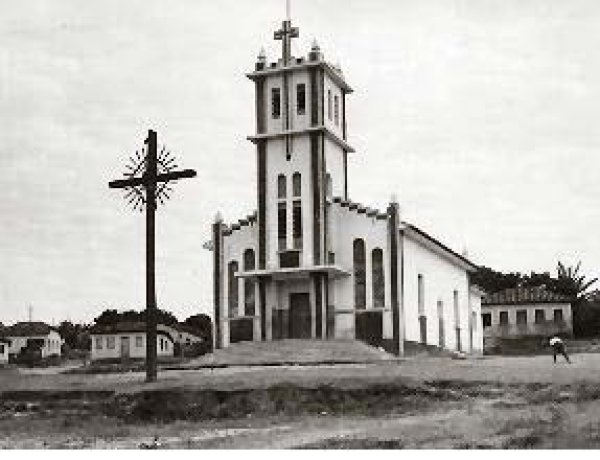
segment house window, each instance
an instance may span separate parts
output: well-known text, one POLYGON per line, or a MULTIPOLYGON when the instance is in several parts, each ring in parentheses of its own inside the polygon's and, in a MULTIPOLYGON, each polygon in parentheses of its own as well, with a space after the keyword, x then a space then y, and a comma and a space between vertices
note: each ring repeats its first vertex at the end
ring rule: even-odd
POLYGON ((509 322, 508 313, 507 311, 501 311, 499 314, 499 322, 501 326, 507 326, 509 322))
POLYGON ((113 336, 109 336, 111 337, 107 337, 107 349, 114 349, 115 347, 115 337, 113 336))
POLYGON ((238 317, 238 280, 235 275, 238 271, 238 265, 237 261, 231 261, 228 266, 228 295, 229 317, 238 317))
POLYGON ((286 198, 287 191, 286 190, 286 179, 285 175, 281 174, 278 176, 277 183, 278 198, 282 199, 286 198))
POLYGON ((295 200, 293 203, 293 245, 294 249, 302 249, 302 238, 303 234, 302 229, 302 206, 300 200, 295 200))
POLYGON ((136 336, 136 340, 135 343, 136 347, 140 348, 143 347, 143 336, 136 336))
MULTIPOLYGON (((255 281, 249 278, 244 278, 244 301, 245 315, 249 316, 253 316, 255 313, 255 281)), ((244 253, 244 271, 251 271, 255 269, 255 253, 253 249, 247 249, 244 253)))
POLYGON ((527 310, 517 310, 516 315, 516 321, 517 325, 521 326, 525 326, 527 323, 527 310))
POLYGON ((385 308, 385 279, 383 263, 383 251, 379 248, 375 248, 372 252, 372 282, 373 308, 385 308))
POLYGON ((160 338, 159 341, 159 345, 160 351, 163 351, 164 349, 164 345, 163 338, 160 338))
POLYGON ((306 110, 306 85, 304 84, 297 84, 296 89, 297 112, 300 115, 304 115, 306 110))
POLYGON ((538 324, 542 324, 545 320, 545 313, 543 309, 536 309, 535 312, 535 323, 538 324))
POLYGON ((272 116, 275 120, 276 119, 280 118, 281 114, 281 92, 280 88, 272 88, 271 92, 272 106, 272 116))
POLYGON ((364 240, 360 239, 355 239, 353 243, 353 256, 354 278, 354 291, 355 309, 366 309, 366 252, 364 240))
POLYGON ((301 195, 301 175, 299 172, 295 172, 292 177, 293 192, 293 196, 296 197, 300 197, 301 195))
POLYGON ((103 349, 102 337, 96 337, 95 342, 95 347, 98 351, 99 350, 103 349))
POLYGON ((334 121, 336 126, 340 125, 339 124, 339 97, 336 95, 334 99, 334 121))
POLYGON ((555 309, 553 312, 553 318, 555 323, 559 324, 563 322, 563 313, 562 309, 555 309))
POLYGON ((331 120, 332 118, 332 94, 330 88, 327 93, 327 109, 328 119, 331 120))
POLYGON ((287 206, 285 202, 279 202, 278 205, 278 247, 280 251, 285 250, 287 246, 286 244, 287 232, 287 206))
POLYGON ((4 344, 0 344, 0 354, 4 354, 5 352, 5 348, 4 344))
POLYGON ((491 313, 482 313, 482 321, 483 327, 484 329, 492 326, 492 317, 491 313))

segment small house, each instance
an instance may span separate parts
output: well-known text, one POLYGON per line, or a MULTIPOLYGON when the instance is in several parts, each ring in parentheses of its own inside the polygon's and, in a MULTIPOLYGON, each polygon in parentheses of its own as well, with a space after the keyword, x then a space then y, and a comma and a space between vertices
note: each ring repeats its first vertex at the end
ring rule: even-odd
MULTIPOLYGON (((110 359, 121 358, 125 359, 130 358, 145 359, 146 355, 146 322, 120 322, 115 324, 103 325, 96 325, 92 327, 90 333, 92 341, 91 348, 91 360, 110 359)), ((162 357, 173 356, 176 339, 173 334, 173 328, 158 323, 157 328, 157 356, 162 357)))
POLYGON ((39 350, 42 358, 49 356, 61 356, 61 347, 64 342, 57 330, 43 322, 20 322, 4 328, 2 334, 7 342, 9 350, 9 355, 16 356, 25 348, 39 350))

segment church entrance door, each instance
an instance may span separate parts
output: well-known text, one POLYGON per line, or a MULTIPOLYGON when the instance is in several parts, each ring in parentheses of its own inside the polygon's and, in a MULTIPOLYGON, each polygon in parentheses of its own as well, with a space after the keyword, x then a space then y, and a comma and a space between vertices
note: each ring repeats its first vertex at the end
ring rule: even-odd
POLYGON ((311 338, 311 321, 310 298, 308 293, 292 293, 289 298, 290 312, 289 322, 290 338, 308 339, 311 338))

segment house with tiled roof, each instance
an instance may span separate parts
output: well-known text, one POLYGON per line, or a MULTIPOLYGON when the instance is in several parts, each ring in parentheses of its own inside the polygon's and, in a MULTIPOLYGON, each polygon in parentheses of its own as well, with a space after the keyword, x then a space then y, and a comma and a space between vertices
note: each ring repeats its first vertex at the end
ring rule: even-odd
POLYGON ((0 332, 0 337, 4 338, 4 343, 8 344, 9 354, 15 356, 24 348, 38 348, 41 352, 42 357, 54 355, 61 356, 61 347, 64 341, 56 329, 43 322, 33 322, 20 322, 10 326, 5 326, 0 332))
MULTIPOLYGON (((123 358, 146 359, 146 323, 141 321, 137 322, 123 321, 114 324, 96 325, 91 328, 90 333, 92 339, 91 360, 123 358)), ((171 326, 163 324, 157 324, 157 353, 158 357, 174 356, 175 344, 188 345, 204 340, 185 325, 178 324, 171 326)))
POLYGON ((544 286, 536 287, 520 287, 507 289, 486 295, 482 300, 481 310, 484 335, 484 340, 499 338, 513 338, 529 336, 546 336, 556 334, 572 335, 572 301, 570 297, 552 292, 544 286))
MULTIPOLYGON (((90 334, 92 339, 91 352, 91 359, 95 360, 121 358, 133 358, 144 359, 146 356, 146 323, 141 321, 123 321, 118 323, 110 324, 95 325, 90 329, 90 334)), ((157 354, 159 357, 164 356, 173 356, 175 340, 172 329, 162 324, 158 324, 156 340, 157 344, 157 354)))

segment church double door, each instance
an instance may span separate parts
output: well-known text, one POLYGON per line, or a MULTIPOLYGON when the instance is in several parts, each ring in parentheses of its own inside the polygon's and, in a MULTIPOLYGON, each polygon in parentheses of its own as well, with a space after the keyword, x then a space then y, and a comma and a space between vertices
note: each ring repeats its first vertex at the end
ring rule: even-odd
POLYGON ((289 306, 290 310, 289 317, 289 338, 306 339, 311 339, 311 319, 310 298, 308 293, 291 293, 289 300, 289 306))

